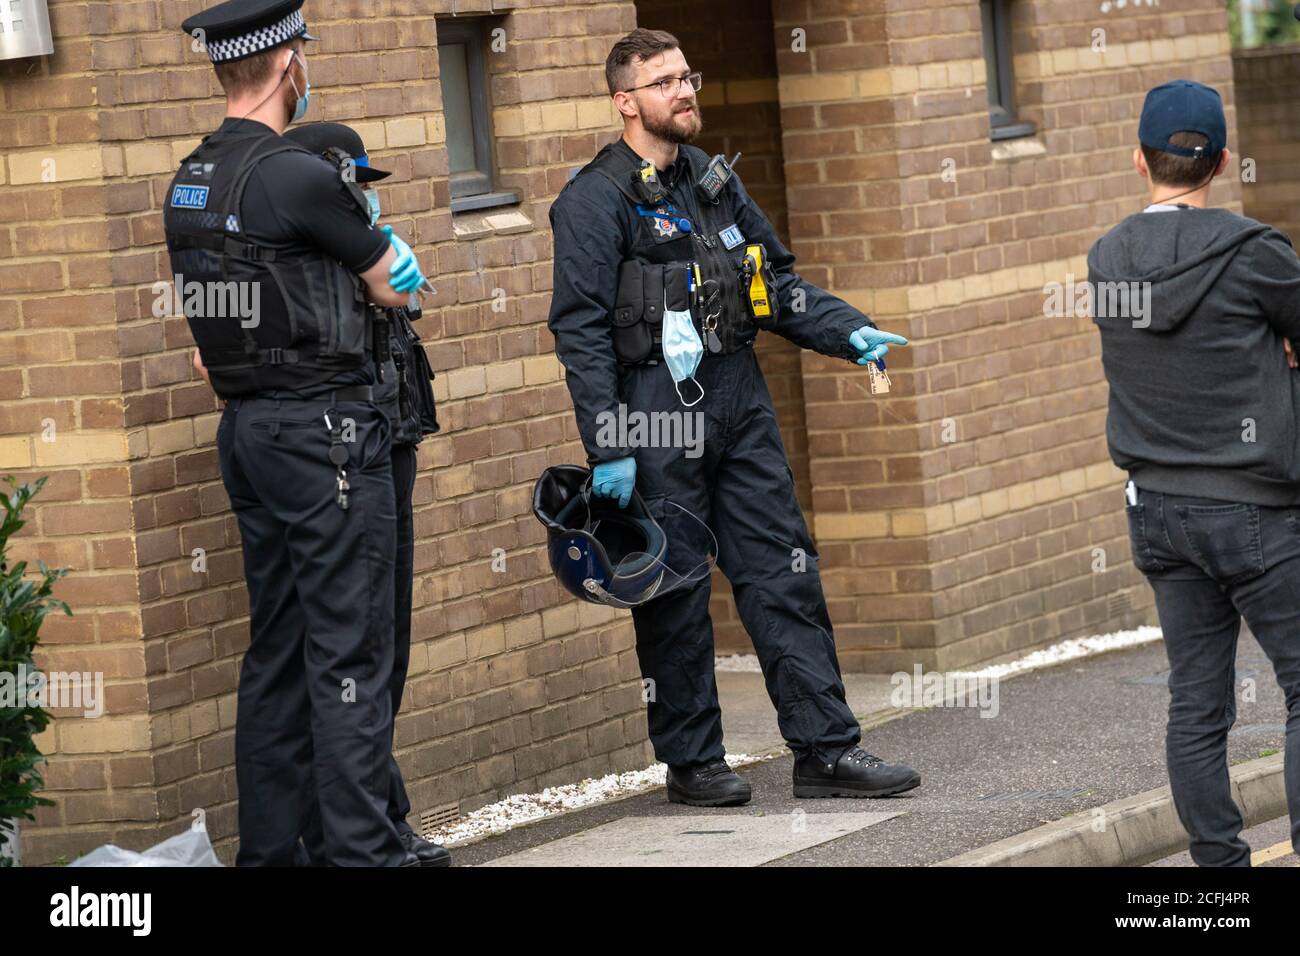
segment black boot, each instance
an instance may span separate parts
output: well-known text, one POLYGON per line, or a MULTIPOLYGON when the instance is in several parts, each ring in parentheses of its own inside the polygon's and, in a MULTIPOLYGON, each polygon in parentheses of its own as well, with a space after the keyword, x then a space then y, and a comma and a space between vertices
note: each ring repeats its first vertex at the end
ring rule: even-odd
POLYGON ((820 761, 815 754, 810 753, 796 759, 793 770, 793 793, 796 798, 843 797, 882 797, 901 793, 917 787, 921 781, 919 773, 908 766, 889 764, 856 746, 851 746, 842 753, 835 764, 829 765, 820 761))
POLYGON ((743 805, 751 799, 752 793, 749 781, 732 771, 723 759, 707 763, 681 767, 669 766, 667 776, 668 798, 670 802, 702 807, 715 807, 743 805))
POLYGON ((410 829, 399 829, 399 838, 405 850, 418 861, 417 865, 424 867, 448 867, 451 863, 451 854, 446 848, 423 839, 410 829))

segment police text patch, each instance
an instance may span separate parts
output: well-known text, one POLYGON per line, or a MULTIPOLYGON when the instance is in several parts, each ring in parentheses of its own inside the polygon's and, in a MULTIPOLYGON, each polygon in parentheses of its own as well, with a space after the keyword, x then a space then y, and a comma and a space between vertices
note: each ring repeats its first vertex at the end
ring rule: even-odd
POLYGON ((174 188, 171 203, 174 208, 205 209, 208 200, 209 187, 203 186, 190 186, 177 184, 174 188))
POLYGON ((719 237, 728 251, 729 251, 745 243, 745 238, 737 226, 733 224, 719 233, 719 237))

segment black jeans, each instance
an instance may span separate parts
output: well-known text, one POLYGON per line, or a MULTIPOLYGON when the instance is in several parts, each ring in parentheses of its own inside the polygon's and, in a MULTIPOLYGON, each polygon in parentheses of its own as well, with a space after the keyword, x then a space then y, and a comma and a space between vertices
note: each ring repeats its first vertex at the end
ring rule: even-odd
POLYGON ((1191 839, 1190 853, 1200 866, 1250 866, 1250 849, 1240 836, 1244 820, 1231 797, 1226 738, 1236 715, 1235 656, 1242 617, 1272 663, 1287 704, 1285 779, 1293 844, 1300 852, 1300 508, 1281 508, 1139 491, 1137 505, 1126 506, 1134 562, 1153 587, 1170 667, 1170 706, 1166 745, 1170 783, 1177 812, 1191 839))

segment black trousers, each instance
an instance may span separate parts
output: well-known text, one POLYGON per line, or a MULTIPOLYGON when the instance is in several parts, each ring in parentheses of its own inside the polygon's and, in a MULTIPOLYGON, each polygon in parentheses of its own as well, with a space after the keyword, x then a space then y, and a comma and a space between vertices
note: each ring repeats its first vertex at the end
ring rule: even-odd
POLYGON ((410 659, 414 548, 412 498, 417 466, 417 448, 411 445, 394 445, 392 453, 392 476, 396 507, 396 550, 394 574, 394 656, 389 686, 392 720, 389 729, 389 764, 390 786, 387 812, 399 831, 411 829, 405 819, 412 811, 398 764, 392 753, 395 722, 402 700, 410 659))
MULTIPOLYGON (((859 725, 848 707, 818 570, 818 556, 801 511, 769 392, 751 347, 726 356, 706 356, 696 377, 705 395, 692 409, 683 407, 665 364, 632 367, 622 374, 621 397, 630 412, 695 414, 704 431, 698 447, 636 447, 637 487, 653 514, 664 517, 666 500, 687 509, 710 526, 717 538, 719 566, 732 584, 739 613, 757 654, 784 738, 797 754, 812 752, 829 762, 860 739, 859 725)), ((721 758, 725 751, 714 669, 715 647, 708 607, 711 583, 707 576, 693 586, 647 602, 633 611, 639 661, 646 688, 649 733, 658 759, 671 765, 687 765, 721 758)))
POLYGON ((1190 837, 1190 856, 1200 866, 1250 866, 1250 847, 1240 838, 1243 816, 1231 797, 1226 738, 1236 716, 1235 658, 1242 617, 1272 663, 1288 709, 1284 773, 1293 844, 1300 853, 1300 508, 1280 508, 1140 491, 1137 505, 1126 506, 1134 561, 1153 587, 1170 667, 1170 703, 1166 743, 1169 777, 1176 810, 1190 837))
POLYGON ((295 862, 300 831, 318 806, 324 861, 337 865, 397 865, 405 856, 388 813, 389 775, 395 523, 389 422, 372 403, 247 399, 228 402, 217 435, 223 478, 240 528, 250 606, 251 641, 240 674, 236 735, 236 758, 240 835, 239 865, 289 865, 295 862), (335 503, 336 469, 328 460, 330 437, 323 418, 327 411, 356 432, 347 443, 350 508, 345 512, 335 503))

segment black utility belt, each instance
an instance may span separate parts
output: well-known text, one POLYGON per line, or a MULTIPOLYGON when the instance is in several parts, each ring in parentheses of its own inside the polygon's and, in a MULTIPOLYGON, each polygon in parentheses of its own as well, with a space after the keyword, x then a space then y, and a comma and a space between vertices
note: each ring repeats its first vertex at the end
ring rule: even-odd
POLYGON ((359 385, 334 390, 318 396, 305 396, 292 391, 279 389, 264 391, 237 397, 244 400, 268 400, 335 403, 358 402, 374 402, 374 387, 369 385, 359 385))

